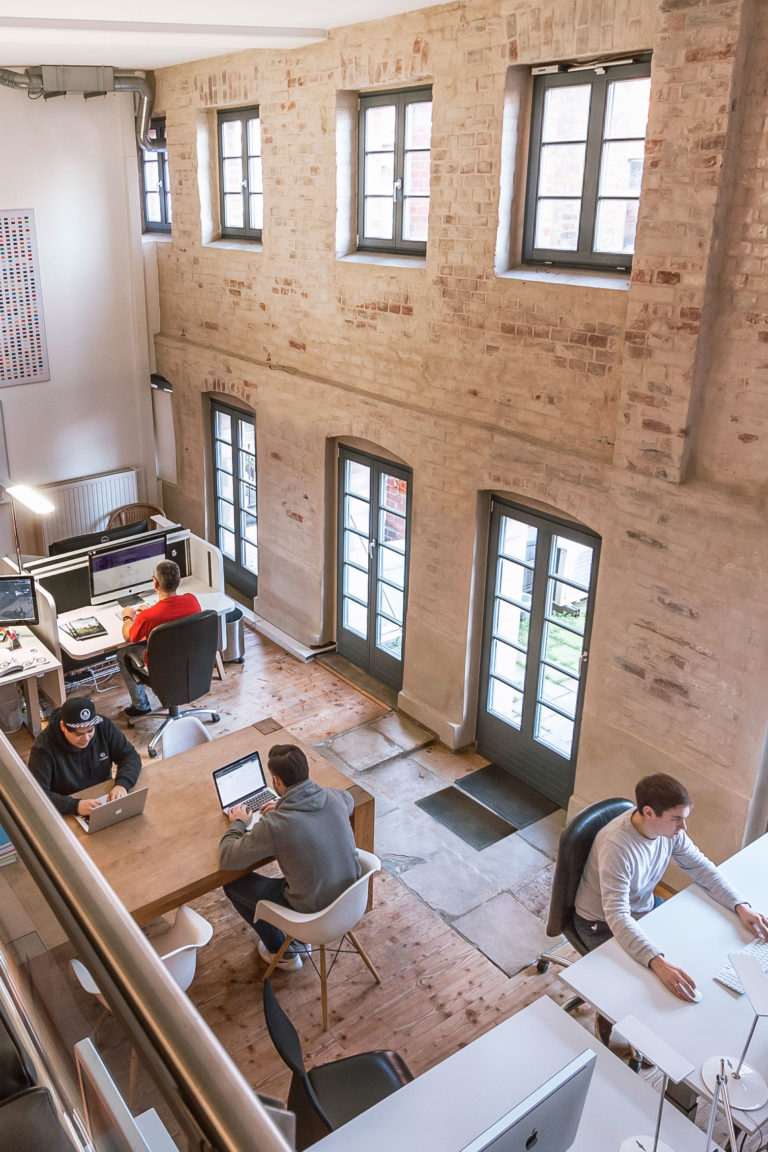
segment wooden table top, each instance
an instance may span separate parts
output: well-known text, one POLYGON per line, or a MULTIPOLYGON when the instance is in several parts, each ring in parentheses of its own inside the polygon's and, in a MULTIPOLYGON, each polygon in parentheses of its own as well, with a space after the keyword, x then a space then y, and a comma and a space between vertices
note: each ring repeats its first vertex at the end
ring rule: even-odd
MULTIPOLYGON (((218 845, 229 824, 221 812, 212 774, 213 770, 257 749, 266 770, 268 750, 276 743, 292 743, 302 748, 308 758, 311 778, 325 786, 350 790, 356 805, 350 821, 359 847, 373 851, 374 798, 272 719, 267 719, 169 758, 157 760, 143 767, 138 785, 150 787, 144 813, 89 836, 71 816, 67 822, 122 902, 139 923, 144 923, 247 872, 224 872, 218 866, 218 845)), ((104 793, 104 784, 78 794, 86 797, 104 793)))

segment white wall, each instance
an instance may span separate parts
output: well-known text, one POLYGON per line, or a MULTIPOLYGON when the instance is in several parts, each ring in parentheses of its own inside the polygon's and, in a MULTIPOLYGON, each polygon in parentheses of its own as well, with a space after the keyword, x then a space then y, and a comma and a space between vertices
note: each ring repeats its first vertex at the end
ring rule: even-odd
POLYGON ((137 174, 132 97, 124 93, 85 101, 79 96, 30 101, 22 90, 0 89, 0 209, 34 209, 51 378, 48 382, 0 388, 8 445, 10 477, 15 482, 48 483, 129 465, 143 468, 150 500, 156 493, 137 174))

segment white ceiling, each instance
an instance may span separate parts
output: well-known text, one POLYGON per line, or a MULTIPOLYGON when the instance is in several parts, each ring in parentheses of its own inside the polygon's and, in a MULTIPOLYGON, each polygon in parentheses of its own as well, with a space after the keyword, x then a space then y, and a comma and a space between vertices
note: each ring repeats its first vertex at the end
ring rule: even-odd
POLYGON ((323 40, 331 29, 409 11, 429 5, 413 0, 285 0, 276 13, 274 0, 123 0, 35 0, 0 0, 0 67, 21 68, 43 64, 100 65, 129 70, 154 69, 251 48, 290 49, 323 40))

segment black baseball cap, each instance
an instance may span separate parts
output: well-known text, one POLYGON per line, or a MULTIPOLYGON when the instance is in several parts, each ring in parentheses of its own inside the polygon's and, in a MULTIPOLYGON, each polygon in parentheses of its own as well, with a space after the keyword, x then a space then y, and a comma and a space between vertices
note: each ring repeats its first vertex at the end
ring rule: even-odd
POLYGON ((74 697, 65 701, 60 710, 59 718, 67 727, 74 730, 88 728, 101 723, 103 717, 97 714, 92 699, 84 697, 74 697))

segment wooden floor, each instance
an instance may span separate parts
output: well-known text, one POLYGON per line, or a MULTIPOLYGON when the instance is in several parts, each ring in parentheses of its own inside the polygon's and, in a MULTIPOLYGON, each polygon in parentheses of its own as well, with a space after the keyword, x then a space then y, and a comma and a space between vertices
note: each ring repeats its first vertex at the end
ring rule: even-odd
MULTIPOLYGON (((510 979, 388 873, 376 878, 374 906, 357 933, 383 980, 378 987, 355 953, 341 956, 329 980, 330 1029, 322 1032, 318 977, 308 964, 298 973, 277 972, 273 980, 278 997, 298 1029, 309 1065, 367 1049, 392 1047, 401 1052, 416 1075, 427 1069, 547 991, 557 1000, 567 999, 567 989, 553 969, 544 977, 531 968, 510 979)), ((309 744, 384 715, 386 709, 318 664, 305 665, 247 628, 244 665, 228 665, 224 684, 214 683, 213 696, 222 718, 216 730, 221 734, 270 715, 309 744)), ((263 966, 256 953, 254 932, 233 911, 218 891, 196 901, 194 907, 215 925, 212 942, 199 954, 199 969, 188 994, 251 1086, 285 1100, 289 1078, 266 1033, 261 1006, 263 966)), ((112 686, 96 697, 97 708, 125 728, 121 710, 129 701, 118 678, 112 686)), ((128 734, 143 754, 156 722, 141 722, 128 734)), ((11 738, 25 760, 31 740, 24 730, 11 738)), ((82 1011, 98 1017, 98 1005, 84 1001, 82 1011)), ((141 1106, 142 1078, 136 1103, 141 1106)))

